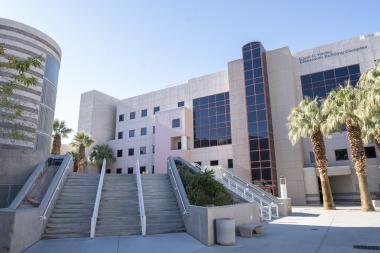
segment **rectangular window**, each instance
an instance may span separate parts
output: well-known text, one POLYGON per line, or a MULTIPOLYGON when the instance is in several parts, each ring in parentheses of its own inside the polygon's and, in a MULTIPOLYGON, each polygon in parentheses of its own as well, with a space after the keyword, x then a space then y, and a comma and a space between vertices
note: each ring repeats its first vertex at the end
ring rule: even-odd
POLYGON ((365 154, 366 158, 375 158, 377 157, 375 147, 373 146, 369 147, 364 147, 365 154))
POLYGON ((348 160, 348 154, 347 149, 339 149, 335 150, 335 153, 336 161, 347 160, 348 160))
POLYGON ((178 117, 177 119, 173 119, 172 122, 172 128, 179 128, 180 126, 180 120, 178 117))
POLYGON ((309 158, 311 163, 315 163, 315 159, 314 152, 309 152, 309 158))
POLYGON ((128 156, 133 156, 134 154, 134 148, 129 148, 128 151, 128 156))
POLYGON ((116 174, 122 174, 122 168, 117 168, 116 170, 116 174))
POLYGON ((128 167, 128 174, 133 174, 133 167, 128 167))
POLYGON ((123 153, 123 150, 117 150, 117 157, 122 157, 123 153))
POLYGON ((155 113, 160 111, 160 107, 159 106, 155 106, 157 107, 154 107, 153 113, 155 114, 155 113))
POLYGON ((153 145, 152 148, 152 152, 154 155, 155 151, 155 145, 153 145))
POLYGON ((130 120, 135 119, 136 115, 136 113, 134 112, 130 112, 130 120))
POLYGON ((130 138, 135 137, 135 130, 129 130, 129 136, 130 138))
POLYGON ((233 159, 228 159, 228 168, 233 168, 233 159))
POLYGON ((123 139, 123 132, 118 132, 118 139, 123 139))
POLYGON ((153 164, 152 169, 152 174, 156 173, 155 172, 155 166, 153 164))
POLYGON ((146 153, 146 147, 144 146, 142 147, 140 147, 140 155, 145 155, 146 153))
POLYGON ((153 126, 152 129, 152 133, 155 134, 155 126, 153 126))
POLYGON ((120 114, 119 117, 119 122, 124 121, 124 114, 120 114))
POLYGON ((142 111, 141 109, 141 117, 146 117, 147 115, 147 109, 143 109, 142 111))
POLYGON ((200 148, 212 146, 223 145, 232 143, 231 134, 231 127, 229 99, 229 92, 221 93, 204 97, 193 99, 193 117, 194 148, 200 148))
POLYGON ((214 160, 210 161, 210 166, 217 166, 218 164, 218 160, 214 160))
POLYGON ((106 169, 106 173, 105 171, 106 174, 111 174, 111 169, 106 169))
POLYGON ((184 105, 184 101, 181 101, 177 103, 178 107, 183 107, 184 105))
POLYGON ((146 166, 140 166, 140 174, 145 174, 146 172, 146 166))
POLYGON ((142 136, 147 135, 147 128, 145 127, 146 128, 141 128, 140 135, 142 136))

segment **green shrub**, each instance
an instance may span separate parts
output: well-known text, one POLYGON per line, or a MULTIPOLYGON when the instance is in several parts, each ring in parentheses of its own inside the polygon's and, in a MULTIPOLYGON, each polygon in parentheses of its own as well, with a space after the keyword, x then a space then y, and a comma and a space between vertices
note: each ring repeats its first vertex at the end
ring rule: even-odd
POLYGON ((231 196, 226 190, 223 185, 216 181, 213 177, 214 171, 207 171, 200 173, 193 174, 179 166, 178 170, 190 202, 192 205, 203 206, 216 206, 229 205, 234 203, 234 202, 231 196))

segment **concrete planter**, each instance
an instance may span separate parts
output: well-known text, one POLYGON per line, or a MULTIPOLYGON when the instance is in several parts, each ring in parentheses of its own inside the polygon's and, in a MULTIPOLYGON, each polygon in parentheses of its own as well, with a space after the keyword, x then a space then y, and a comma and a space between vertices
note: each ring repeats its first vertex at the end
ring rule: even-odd
POLYGON ((216 239, 217 243, 221 245, 230 246, 235 244, 235 236, 236 238, 235 229, 235 220, 231 218, 218 218, 220 219, 216 219, 216 239))

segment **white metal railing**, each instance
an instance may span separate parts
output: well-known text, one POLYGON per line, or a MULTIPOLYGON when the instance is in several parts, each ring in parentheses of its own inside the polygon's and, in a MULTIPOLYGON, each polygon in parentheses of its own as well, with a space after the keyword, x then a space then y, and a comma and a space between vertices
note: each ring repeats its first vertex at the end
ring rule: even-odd
MULTIPOLYGON (((41 222, 42 221, 47 219, 47 217, 46 216, 50 206, 54 198, 56 193, 60 190, 61 184, 65 174, 66 170, 70 167, 70 163, 73 158, 70 155, 69 158, 65 165, 65 167, 62 172, 62 173, 58 182, 56 188, 55 188, 53 193, 49 200, 48 204, 47 204, 43 213, 40 217, 41 222)), ((62 162, 63 163, 65 162, 65 158, 62 162)))
POLYGON ((176 178, 172 170, 171 164, 168 160, 168 163, 169 169, 172 175, 173 180, 175 185, 174 186, 174 191, 175 189, 178 193, 180 200, 182 206, 184 211, 183 210, 183 215, 187 215, 189 212, 187 210, 186 206, 184 202, 180 191, 178 186, 176 178))
POLYGON ((96 197, 94 205, 93 213, 91 218, 91 222, 90 237, 93 238, 95 237, 96 226, 97 222, 99 208, 103 186, 105 174, 106 166, 106 159, 103 159, 101 171, 99 180, 98 185, 96 197))
POLYGON ((137 160, 136 163, 136 178, 138 191, 139 209, 140 216, 141 230, 142 235, 145 236, 146 234, 146 219, 144 203, 143 191, 141 179, 140 167, 139 160, 137 160))
POLYGON ((249 183, 240 178, 236 176, 231 172, 227 170, 220 166, 217 167, 215 175, 215 179, 221 183, 227 188, 239 196, 246 200, 250 202, 255 202, 259 204, 260 210, 260 215, 263 220, 272 220, 273 217, 278 218, 279 214, 278 208, 279 200, 274 196, 266 192, 257 186, 249 183))

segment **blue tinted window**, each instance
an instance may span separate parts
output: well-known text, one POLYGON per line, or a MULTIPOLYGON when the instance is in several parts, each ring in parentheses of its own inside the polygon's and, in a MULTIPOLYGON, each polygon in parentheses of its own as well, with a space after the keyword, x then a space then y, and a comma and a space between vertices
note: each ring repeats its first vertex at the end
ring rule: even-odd
POLYGON ((129 130, 129 137, 131 138, 135 136, 135 130, 129 130))
POLYGON ((147 115, 147 109, 143 109, 142 111, 141 109, 141 117, 146 117, 147 115))
POLYGON ((329 71, 325 71, 324 74, 324 78, 326 79, 330 79, 335 78, 334 70, 327 70, 329 71))
POLYGON ((179 128, 180 126, 180 120, 178 117, 177 119, 173 119, 172 122, 172 128, 179 128))
POLYGON ((358 64, 354 65, 348 66, 349 74, 360 74, 360 68, 358 64))
POLYGON ((44 77, 49 80, 49 81, 55 85, 57 85, 58 79, 59 70, 60 66, 58 61, 53 57, 51 55, 47 54, 46 57, 45 70, 44 77))
POLYGON ((160 107, 158 106, 154 107, 154 111, 153 109, 154 115, 155 113, 160 111, 160 107))
POLYGON ((135 112, 130 112, 130 119, 135 119, 135 115, 136 116, 135 112))
POLYGON ((343 67, 335 69, 335 76, 338 77, 347 76, 348 74, 348 68, 346 67, 343 67))
POLYGON ((323 72, 317 72, 319 73, 315 73, 311 75, 312 82, 322 81, 324 78, 323 72))
POLYGON ((140 135, 142 136, 147 135, 147 128, 145 127, 143 128, 141 128, 140 135))
POLYGON ((184 101, 181 101, 177 103, 178 108, 179 107, 183 107, 184 105, 184 101))

